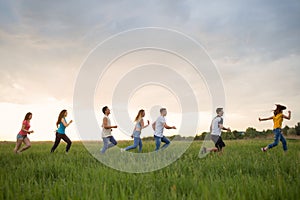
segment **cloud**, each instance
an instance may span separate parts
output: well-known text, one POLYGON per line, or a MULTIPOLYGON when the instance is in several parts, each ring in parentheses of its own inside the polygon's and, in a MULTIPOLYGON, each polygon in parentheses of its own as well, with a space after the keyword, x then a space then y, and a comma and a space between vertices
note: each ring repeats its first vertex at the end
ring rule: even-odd
POLYGON ((296 0, 278 1, 242 1, 238 0, 222 2, 189 0, 185 1, 82 1, 44 1, 30 0, 28 1, 0 1, 0 102, 7 102, 25 104, 36 102, 48 104, 51 99, 71 104, 75 81, 80 65, 91 49, 108 37, 121 31, 133 28, 149 26, 157 26, 171 28, 186 33, 202 43, 220 70, 225 86, 229 112, 235 112, 240 116, 245 116, 249 113, 254 116, 257 111, 264 109, 272 109, 273 104, 279 102, 286 103, 296 111, 300 112, 298 104, 300 99, 299 88, 300 82, 298 77, 300 73, 299 63, 300 45, 300 2, 296 0))

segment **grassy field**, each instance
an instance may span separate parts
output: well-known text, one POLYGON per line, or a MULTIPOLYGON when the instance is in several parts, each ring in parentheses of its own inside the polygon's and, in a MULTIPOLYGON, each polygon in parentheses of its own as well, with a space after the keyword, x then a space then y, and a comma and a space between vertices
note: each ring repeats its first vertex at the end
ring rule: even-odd
MULTIPOLYGON (((65 144, 62 143, 54 154, 49 153, 52 143, 33 143, 32 148, 20 155, 13 154, 14 143, 0 143, 0 199, 131 199, 236 199, 240 200, 247 199, 299 199, 300 193, 300 140, 288 140, 289 151, 285 155, 280 146, 266 153, 260 152, 260 147, 268 144, 272 140, 245 140, 243 141, 227 141, 226 153, 221 156, 212 153, 203 159, 198 158, 201 142, 194 142, 185 154, 178 160, 171 165, 158 171, 141 174, 131 174, 117 171, 106 166, 99 162, 89 154, 81 143, 74 143, 68 156, 64 152, 65 144)), ((154 143, 148 141, 145 145, 145 151, 154 148, 154 143)), ((122 143, 118 145, 123 147, 130 143, 122 143)))

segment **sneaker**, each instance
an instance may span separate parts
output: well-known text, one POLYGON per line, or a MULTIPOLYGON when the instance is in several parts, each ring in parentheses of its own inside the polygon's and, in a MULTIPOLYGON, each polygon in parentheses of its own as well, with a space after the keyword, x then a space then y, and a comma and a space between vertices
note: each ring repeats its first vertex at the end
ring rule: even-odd
POLYGON ((125 148, 121 148, 121 150, 120 148, 121 152, 125 152, 126 151, 125 148))
POLYGON ((262 153, 263 152, 266 152, 266 149, 265 148, 261 148, 262 153))

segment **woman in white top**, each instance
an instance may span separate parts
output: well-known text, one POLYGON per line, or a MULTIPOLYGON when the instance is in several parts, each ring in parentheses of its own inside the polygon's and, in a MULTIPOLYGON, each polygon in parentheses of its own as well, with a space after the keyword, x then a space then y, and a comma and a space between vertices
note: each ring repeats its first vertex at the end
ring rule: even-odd
POLYGON ((138 113, 135 119, 136 124, 134 129, 133 132, 132 136, 134 139, 134 144, 123 149, 120 150, 122 151, 126 151, 137 148, 138 145, 139 147, 139 152, 143 151, 142 150, 142 140, 140 136, 141 134, 142 129, 143 129, 149 126, 150 123, 148 119, 147 121, 147 125, 144 124, 144 122, 143 117, 145 116, 145 112, 142 108, 138 113))

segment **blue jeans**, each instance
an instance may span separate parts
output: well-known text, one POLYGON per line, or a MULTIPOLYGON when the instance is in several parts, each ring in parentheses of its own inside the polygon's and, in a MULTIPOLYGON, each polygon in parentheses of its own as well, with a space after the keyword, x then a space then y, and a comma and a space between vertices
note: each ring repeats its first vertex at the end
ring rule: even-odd
POLYGON ((274 143, 273 143, 269 145, 268 146, 269 150, 270 149, 278 145, 278 144, 280 140, 283 146, 283 150, 286 151, 287 151, 287 145, 286 140, 282 134, 282 132, 280 128, 275 129, 273 130, 274 136, 274 143))
POLYGON ((139 137, 134 137, 134 144, 125 148, 125 152, 126 151, 137 148, 138 145, 139 147, 139 152, 143 151, 142 150, 142 145, 143 147, 142 143, 142 139, 139 137))
POLYGON ((170 141, 164 136, 162 137, 154 136, 155 141, 156 145, 156 147, 155 151, 158 151, 160 148, 161 142, 162 142, 166 143, 162 146, 162 150, 163 149, 167 148, 170 144, 170 141))
POLYGON ((116 145, 117 145, 117 141, 115 140, 113 136, 111 136, 103 138, 103 147, 101 151, 101 153, 105 153, 106 150, 116 145), (109 143, 110 142, 112 143, 109 143))

